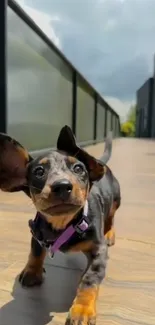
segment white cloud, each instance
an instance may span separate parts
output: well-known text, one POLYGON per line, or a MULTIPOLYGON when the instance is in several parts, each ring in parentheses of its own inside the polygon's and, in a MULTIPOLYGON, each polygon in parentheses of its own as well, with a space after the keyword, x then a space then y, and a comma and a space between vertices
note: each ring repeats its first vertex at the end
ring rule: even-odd
POLYGON ((124 101, 114 97, 105 97, 105 99, 109 104, 118 114, 120 116, 121 122, 124 122, 126 119, 128 113, 131 107, 131 105, 135 104, 135 103, 134 99, 133 101, 124 101))
POLYGON ((107 31, 112 31, 116 26, 117 25, 117 21, 114 19, 111 19, 107 20, 107 22, 105 24, 104 30, 107 31))
POLYGON ((24 10, 34 21, 42 30, 53 42, 59 49, 61 48, 61 44, 60 40, 56 34, 53 27, 52 26, 52 22, 59 21, 60 21, 60 19, 58 15, 52 15, 54 16, 48 15, 48 14, 33 8, 29 6, 25 3, 25 0, 17 0, 17 1, 19 4, 24 10))
MULTIPOLYGON (((43 21, 42 16, 46 17, 45 22, 48 27, 54 29, 54 33, 61 43, 61 47, 63 52, 76 67, 103 96, 120 115, 123 121, 131 105, 135 100, 136 91, 153 73, 153 55, 155 51, 154 39, 155 29, 155 21, 154 17, 155 7, 155 0, 71 0, 24 0, 25 6, 29 6, 29 10, 35 10, 41 14, 38 23, 42 28, 43 21)), ((35 15, 33 12, 33 18, 35 21, 35 15)))

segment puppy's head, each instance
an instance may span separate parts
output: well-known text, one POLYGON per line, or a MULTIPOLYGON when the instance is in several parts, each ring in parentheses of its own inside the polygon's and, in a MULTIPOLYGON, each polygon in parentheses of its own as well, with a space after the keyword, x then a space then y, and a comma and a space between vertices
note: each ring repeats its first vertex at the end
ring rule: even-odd
MULTIPOLYGON (((104 166, 97 160, 82 149, 77 146, 73 133, 69 127, 65 126, 60 132, 57 143, 57 151, 51 151, 47 156, 43 156, 33 160, 29 155, 25 162, 25 154, 20 162, 21 168, 20 175, 15 177, 16 181, 16 187, 23 189, 23 185, 29 189, 29 193, 35 205, 37 210, 41 212, 49 223, 56 229, 64 229, 70 221, 76 216, 79 210, 83 207, 88 196, 89 190, 93 181, 99 180, 104 175, 104 166)), ((4 191, 4 186, 0 186, 4 191)), ((12 186, 7 188, 8 191, 12 186)))

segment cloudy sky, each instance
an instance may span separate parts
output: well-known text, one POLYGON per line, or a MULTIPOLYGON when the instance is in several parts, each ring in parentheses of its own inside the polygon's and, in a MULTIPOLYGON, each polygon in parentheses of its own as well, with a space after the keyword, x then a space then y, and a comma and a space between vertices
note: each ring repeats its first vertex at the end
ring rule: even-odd
POLYGON ((155 9, 155 0, 18 0, 19 3, 46 33, 74 64, 77 68, 117 111, 124 119, 130 106, 135 100, 136 91, 148 77, 152 76, 153 70, 153 56, 155 52, 155 21, 154 17, 155 9))

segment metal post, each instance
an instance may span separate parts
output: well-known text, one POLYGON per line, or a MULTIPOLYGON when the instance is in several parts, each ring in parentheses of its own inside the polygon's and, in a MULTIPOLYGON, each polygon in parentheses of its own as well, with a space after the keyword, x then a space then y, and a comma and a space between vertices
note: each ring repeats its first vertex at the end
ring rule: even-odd
POLYGON ((105 118, 104 131, 104 138, 106 138, 107 134, 107 110, 109 109, 105 108, 105 118))
POLYGON ((116 115, 114 113, 113 118, 113 139, 115 136, 115 125, 116 115))
POLYGON ((109 131, 113 131, 113 112, 111 110, 110 114, 111 112, 111 130, 109 131))
POLYGON ((118 132, 117 137, 120 137, 121 131, 121 125, 119 117, 117 118, 118 120, 118 132))
POLYGON ((7 93, 7 86, 6 67, 6 54, 7 56, 6 49, 6 34, 7 14, 7 1, 5 0, 1 0, 0 3, 0 39, 1 49, 0 54, 1 52, 0 59, 0 132, 6 132, 6 122, 7 96, 6 91, 7 93))
POLYGON ((94 99, 94 142, 97 138, 97 104, 98 100, 97 95, 95 92, 94 99))
POLYGON ((118 119, 116 115, 115 117, 115 138, 118 137, 118 129, 117 124, 118 126, 118 119))
POLYGON ((73 74, 72 85, 73 86, 72 89, 72 130, 76 137, 76 121, 77 105, 77 74, 75 70, 73 70, 73 74))

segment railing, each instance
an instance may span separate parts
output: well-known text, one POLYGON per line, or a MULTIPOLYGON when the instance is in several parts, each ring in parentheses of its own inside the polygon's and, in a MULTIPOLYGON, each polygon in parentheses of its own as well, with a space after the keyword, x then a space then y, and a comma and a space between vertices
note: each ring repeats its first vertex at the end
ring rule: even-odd
POLYGON ((7 106, 7 111, 3 112, 4 121, 0 125, 2 131, 5 131, 17 139, 31 151, 45 149, 55 146, 57 137, 61 127, 66 124, 71 126, 76 136, 79 143, 83 145, 99 142, 103 140, 109 130, 113 130, 113 136, 117 137, 120 133, 120 123, 118 115, 101 96, 75 68, 31 19, 14 1, 9 0, 7 10, 7 106))

